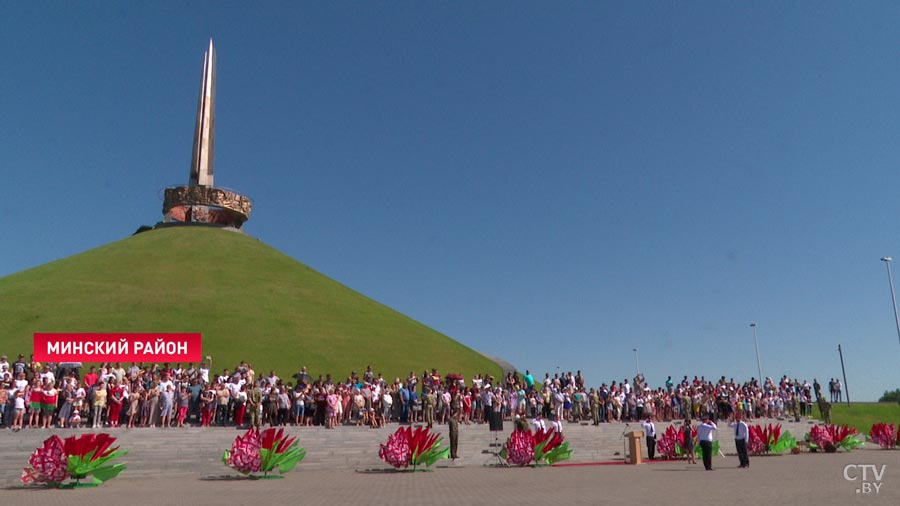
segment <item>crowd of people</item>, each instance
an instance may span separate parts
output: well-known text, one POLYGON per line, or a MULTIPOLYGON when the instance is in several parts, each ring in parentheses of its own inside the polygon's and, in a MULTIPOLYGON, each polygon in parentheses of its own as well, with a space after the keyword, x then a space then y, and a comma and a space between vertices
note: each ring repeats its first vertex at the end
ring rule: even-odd
MULTIPOLYGON (((737 412, 745 419, 811 416, 814 403, 823 401, 820 384, 783 377, 778 381, 768 378, 762 384, 754 378, 741 383, 722 377, 715 381, 696 376, 675 381, 670 376, 663 385, 651 387, 642 375, 589 387, 581 373, 548 374, 538 382, 529 370, 522 374, 511 372, 498 379, 489 374, 479 374, 467 380, 456 373, 443 376, 435 369, 388 380, 368 366, 361 375, 353 371, 342 381, 327 374, 313 378, 305 368, 285 379, 273 371, 259 375, 247 361, 214 375, 206 364, 180 364, 106 363, 84 369, 27 361, 22 354, 11 364, 4 355, 0 360, 0 424, 11 429, 59 427, 181 427, 191 424, 206 426, 316 425, 331 429, 345 424, 377 428, 389 423, 447 423, 452 416, 462 424, 488 423, 492 418, 510 421, 523 418, 561 428, 561 423, 603 423, 641 421, 648 418, 662 422, 708 417, 731 420, 737 412)), ((829 386, 832 401, 841 387, 833 379, 829 386)))

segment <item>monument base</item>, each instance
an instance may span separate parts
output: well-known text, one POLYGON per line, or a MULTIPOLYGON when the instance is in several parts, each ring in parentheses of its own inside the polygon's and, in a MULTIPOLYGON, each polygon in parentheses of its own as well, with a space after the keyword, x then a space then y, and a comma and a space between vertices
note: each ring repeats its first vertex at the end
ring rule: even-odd
POLYGON ((252 206, 250 199, 244 196, 229 190, 209 186, 193 185, 165 188, 163 211, 165 222, 200 223, 214 224, 233 227, 239 229, 249 217, 252 206))

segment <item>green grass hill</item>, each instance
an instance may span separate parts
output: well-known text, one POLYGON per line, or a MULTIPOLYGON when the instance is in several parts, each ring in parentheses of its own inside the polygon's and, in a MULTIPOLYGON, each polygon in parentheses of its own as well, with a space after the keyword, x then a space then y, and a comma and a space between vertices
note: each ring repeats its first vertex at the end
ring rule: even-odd
MULTIPOLYGON (((880 422, 895 424, 900 423, 900 405, 893 403, 852 403, 848 405, 844 403, 833 403, 831 417, 832 423, 841 425, 845 424, 855 428, 861 433, 868 434, 873 424, 880 422)), ((822 421, 822 416, 817 406, 814 409, 814 417, 822 421)))
POLYGON ((368 364, 389 379, 436 366, 441 373, 460 372, 469 378, 476 373, 500 374, 500 366, 481 354, 325 276, 253 238, 227 230, 198 227, 175 227, 149 231, 73 256, 0 278, 0 353, 13 357, 19 353, 31 354, 34 332, 202 332, 204 355, 213 355, 213 369, 232 368, 242 360, 250 361, 259 374, 274 369, 284 379, 306 366, 311 374, 330 373, 341 379, 354 369, 361 374, 368 364))

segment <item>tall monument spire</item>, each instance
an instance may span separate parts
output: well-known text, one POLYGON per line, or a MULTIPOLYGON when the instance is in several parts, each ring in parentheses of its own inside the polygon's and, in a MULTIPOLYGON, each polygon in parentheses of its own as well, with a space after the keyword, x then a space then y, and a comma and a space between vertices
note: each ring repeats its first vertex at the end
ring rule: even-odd
POLYGON ((227 189, 214 187, 213 167, 214 153, 214 117, 216 72, 215 68, 216 56, 211 38, 208 49, 204 55, 204 59, 193 144, 189 184, 166 188, 164 193, 163 214, 165 223, 177 222, 185 224, 199 224, 219 226, 240 229, 249 218, 253 202, 247 197, 227 189))
POLYGON ((214 122, 216 71, 216 58, 212 39, 210 39, 208 50, 204 53, 204 58, 193 144, 193 149, 189 182, 191 186, 213 186, 214 172, 214 122))

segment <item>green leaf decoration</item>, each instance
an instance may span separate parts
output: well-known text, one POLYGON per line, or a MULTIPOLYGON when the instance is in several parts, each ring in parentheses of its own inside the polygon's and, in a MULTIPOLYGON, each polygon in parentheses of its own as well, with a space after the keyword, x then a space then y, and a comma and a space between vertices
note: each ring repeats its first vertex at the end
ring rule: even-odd
POLYGON ((571 449, 569 449, 568 442, 564 442, 543 456, 547 463, 551 465, 557 462, 567 460, 571 458, 573 453, 571 449))
POLYGON ((105 457, 100 458, 92 461, 92 466, 99 467, 109 461, 124 455, 128 453, 128 452, 124 450, 122 451, 117 451, 110 454, 105 457))
POLYGON ((92 473, 93 481, 98 484, 98 485, 115 477, 126 468, 126 464, 116 464, 108 466, 102 467, 95 469, 92 473))
POLYGON ((291 448, 280 454, 275 458, 274 466, 277 467, 279 473, 283 474, 290 471, 305 457, 306 453, 305 449, 301 448, 294 448, 296 444, 291 446, 291 448))
POLYGON ((425 464, 427 468, 434 464, 437 460, 449 458, 449 447, 441 449, 440 444, 442 438, 438 438, 428 450, 424 451, 417 456, 412 457, 410 463, 414 466, 425 464))
POLYGON ((424 462, 427 468, 434 464, 438 460, 445 459, 449 458, 449 447, 441 449, 435 447, 424 454, 424 462))
POLYGON ((272 452, 269 450, 264 448, 260 448, 260 472, 270 472, 274 470, 274 466, 271 460, 272 452))
MULTIPOLYGON (((715 440, 717 441, 713 441, 712 448, 712 456, 719 454, 720 448, 719 441, 715 440)), ((703 448, 700 444, 695 447, 696 457, 701 460, 703 456, 703 448)))
POLYGON ((848 451, 850 451, 864 444, 864 441, 858 438, 856 434, 850 434, 845 437, 838 445, 848 451))
POLYGON ((537 444, 534 448, 534 462, 539 463, 545 458, 544 449, 546 445, 549 441, 549 439, 537 444))
POLYGON ((102 467, 105 463, 128 453, 125 451, 116 451, 104 457, 94 460, 90 460, 94 452, 90 452, 82 457, 78 456, 68 456, 67 469, 72 476, 83 476, 95 473, 97 469, 102 467))
POLYGON ((770 446, 770 452, 775 453, 782 453, 791 449, 797 447, 797 442, 795 438, 791 436, 790 431, 785 431, 782 435, 779 441, 775 444, 770 446))

